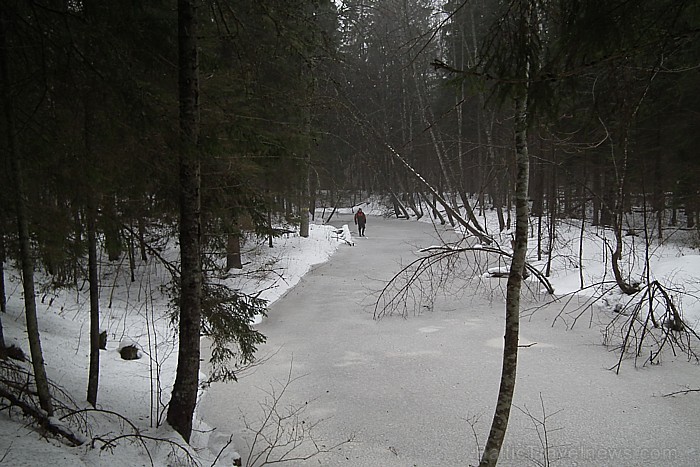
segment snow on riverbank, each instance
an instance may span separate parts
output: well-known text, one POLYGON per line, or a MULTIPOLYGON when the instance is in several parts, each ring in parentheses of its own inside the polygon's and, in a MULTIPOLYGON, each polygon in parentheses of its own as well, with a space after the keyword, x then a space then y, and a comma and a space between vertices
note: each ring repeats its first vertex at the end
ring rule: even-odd
MULTIPOLYGON (((131 282, 127 263, 114 264, 102 260, 101 328, 108 331, 107 349, 101 353, 100 384, 97 405, 106 412, 86 414, 92 436, 108 440, 122 433, 133 434, 133 429, 120 418, 129 419, 143 435, 176 441, 178 437, 163 424, 168 396, 167 392, 174 379, 176 364, 176 340, 168 308, 168 297, 163 288, 170 276, 165 267, 154 258, 137 265, 135 282, 131 282), (121 359, 117 348, 126 341, 136 343, 145 358, 129 361, 121 359), (117 412, 119 417, 106 411, 117 412)), ((85 400, 89 359, 88 283, 81 283, 82 290, 42 290, 37 296, 40 330, 48 377, 63 391, 74 399, 79 408, 89 408, 85 400)), ((143 446, 133 438, 123 439, 108 449, 68 448, 55 440, 43 439, 18 413, 9 418, 6 410, 0 413, 0 457, 5 465, 22 466, 52 465, 57 466, 95 465, 124 466, 151 465, 171 465, 174 456, 184 458, 185 454, 163 443, 146 442, 143 446)), ((244 246, 243 261, 246 265, 245 273, 227 280, 228 285, 249 294, 260 292, 260 297, 271 303, 283 296, 313 265, 326 261, 343 243, 332 226, 311 225, 309 237, 304 239, 294 234, 275 239, 274 248, 268 248, 266 241, 250 241, 244 246)), ((28 355, 26 337, 21 282, 15 270, 7 273, 8 313, 2 316, 6 345, 19 345, 28 355)), ((210 452, 192 453, 205 465, 211 465, 210 452)), ((174 259, 177 252, 165 251, 162 257, 174 259)), ((95 447, 102 448, 103 442, 96 442, 95 447)))
MULTIPOLYGON (((119 417, 109 412, 116 412, 135 424, 141 434, 157 438, 176 440, 176 436, 163 424, 169 388, 172 383, 176 361, 175 334, 170 323, 167 294, 161 287, 170 279, 167 271, 156 259, 137 265, 135 283, 130 280, 127 264, 102 263, 103 286, 101 291, 102 327, 108 331, 108 349, 101 354, 99 405, 106 412, 86 414, 91 436, 112 439, 122 433, 133 434, 133 429, 119 417), (121 342, 136 341, 145 357, 134 361, 121 360, 117 350, 121 342)), ((87 283, 81 283, 81 290, 41 290, 37 297, 41 337, 49 377, 76 401, 76 407, 88 408, 84 401, 87 382, 89 328, 87 283)), ((184 459, 185 453, 169 444, 150 442, 142 445, 129 438, 105 449, 67 448, 56 441, 42 438, 17 413, 10 419, 5 410, 0 415, 0 456, 7 465, 125 465, 171 465, 175 457, 184 459)), ((263 243, 245 246, 246 273, 231 280, 230 285, 247 293, 261 292, 261 297, 271 303, 283 296, 314 265, 326 261, 337 248, 350 248, 347 235, 357 232, 351 223, 342 237, 332 226, 312 225, 308 240, 295 235, 277 239, 272 250, 263 243)), ((623 266, 635 276, 646 281, 645 255, 649 254, 649 278, 668 286, 686 322, 697 330, 700 326, 700 257, 697 250, 672 241, 661 246, 651 241, 649 250, 636 248, 645 241, 638 236, 627 236, 625 251, 636 255, 623 266)), ((606 268, 613 239, 609 232, 595 228, 581 239, 579 224, 562 222, 558 231, 550 280, 558 295, 577 293, 583 296, 600 293, 600 289, 589 288, 579 293, 582 277, 584 286, 611 279, 611 273, 606 268)), ((11 270, 7 275, 8 313, 1 317, 7 344, 17 344, 28 352, 24 322, 21 282, 11 270)), ((611 309, 629 299, 613 289, 605 301, 611 309)), ((377 203, 359 205, 369 215, 385 215, 388 210, 377 203)), ((203 465, 211 465, 216 452, 204 450, 193 454, 203 465)), ((495 215, 488 211, 480 217, 490 232, 497 232, 495 215)), ((529 254, 530 262, 543 268, 543 261, 537 261, 537 243, 533 236, 529 254)), ((500 235, 501 244, 509 245, 509 232, 500 235)), ((337 212, 350 215, 356 209, 346 208, 337 212)), ((96 442, 96 448, 104 447, 104 442, 96 442)), ((427 215, 421 221, 432 222, 427 215)), ((371 239, 371 217, 368 230, 371 239)))

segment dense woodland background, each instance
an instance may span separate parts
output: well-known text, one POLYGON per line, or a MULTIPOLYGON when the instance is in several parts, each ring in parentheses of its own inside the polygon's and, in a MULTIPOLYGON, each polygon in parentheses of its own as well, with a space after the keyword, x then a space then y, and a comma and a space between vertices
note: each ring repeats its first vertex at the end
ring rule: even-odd
MULTIPOLYGON (((492 26, 508 2, 479 1, 348 1, 341 3, 302 0, 291 2, 203 2, 198 8, 203 211, 211 253, 225 249, 227 235, 236 237, 243 231, 270 232, 270 216, 282 216, 297 225, 310 204, 331 203, 346 193, 396 194, 407 204, 427 190, 391 156, 385 145, 390 144, 429 182, 456 201, 463 194, 477 200, 477 206, 498 209, 509 205, 513 183, 512 108, 498 105, 509 74, 495 60, 514 63, 523 52, 492 26)), ((21 158, 29 224, 39 263, 62 285, 79 279, 78 260, 85 255, 86 208, 91 198, 97 207, 97 228, 111 257, 118 257, 154 223, 172 225, 177 216, 178 165, 177 24, 174 3, 47 2, 7 2, 3 8, 4 73, 3 186, 11 187, 9 160, 21 158)), ((612 226, 616 207, 642 206, 658 215, 658 236, 669 225, 696 226, 698 197, 699 47, 695 39, 700 20, 697 2, 646 1, 634 6, 619 1, 600 6, 576 1, 569 11, 557 2, 536 2, 543 18, 538 70, 532 70, 530 129, 532 215, 591 216, 594 222, 612 226)), ((3 190, 2 227, 5 259, 17 258, 13 190, 3 190)))
MULTIPOLYGON (((593 1, 537 0, 348 0, 340 2, 321 0, 162 1, 133 2, 6 0, 0 8, 0 82, 2 87, 0 225, 0 265, 22 268, 28 298, 27 278, 40 269, 53 287, 71 287, 87 280, 98 289, 90 257, 101 247, 112 259, 157 256, 162 243, 183 234, 183 187, 196 178, 197 199, 191 210, 202 220, 195 230, 202 242, 199 260, 204 279, 222 271, 241 268, 240 245, 250 235, 271 237, 292 229, 308 236, 309 215, 318 206, 334 206, 375 195, 388 198, 400 216, 437 215, 440 222, 457 222, 453 216, 422 212, 418 199, 451 208, 479 232, 478 212, 484 208, 498 211, 501 230, 510 229, 517 182, 515 131, 520 113, 528 127, 530 216, 535 219, 577 219, 613 229, 620 235, 633 234, 627 215, 641 215, 647 234, 660 240, 672 229, 698 230, 700 203, 700 3, 696 0, 593 1), (183 39, 188 33, 193 56, 190 79, 183 75, 183 39), (183 28, 183 12, 187 10, 196 29, 183 28), (197 160, 187 173, 187 153, 197 160)), ((243 358, 250 358, 261 337, 243 325, 231 332, 241 341, 243 358)), ((246 298, 233 304, 247 317, 262 305, 246 298)), ((634 292, 638 286, 616 269, 621 289, 634 292)), ((0 269, 0 289, 4 311, 4 280, 0 269)))

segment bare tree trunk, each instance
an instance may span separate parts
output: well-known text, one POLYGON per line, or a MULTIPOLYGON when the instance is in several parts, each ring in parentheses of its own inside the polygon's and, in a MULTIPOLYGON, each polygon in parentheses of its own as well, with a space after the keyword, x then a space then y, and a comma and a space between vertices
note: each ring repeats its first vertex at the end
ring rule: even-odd
POLYGON ((598 193, 601 197, 600 212, 600 225, 606 227, 614 227, 615 223, 616 207, 616 192, 614 187, 620 183, 619 176, 617 179, 610 170, 605 170, 600 174, 601 188, 602 192, 598 193))
POLYGON ((456 195, 451 178, 451 172, 445 159, 442 142, 439 140, 434 127, 434 119, 429 105, 425 103, 422 90, 419 82, 416 61, 412 61, 412 68, 413 72, 412 77, 415 84, 416 91, 420 107, 422 111, 421 115, 424 123, 427 126, 430 137, 444 180, 447 193, 451 196, 456 195))
POLYGON ((97 211, 94 199, 94 194, 89 193, 86 214, 88 249, 88 267, 90 298, 90 356, 87 395, 87 401, 96 408, 99 381, 100 357, 99 321, 100 317, 99 302, 99 286, 97 256, 96 223, 96 217, 97 211))
POLYGON ((5 235, 0 226, 0 312, 6 313, 7 309, 6 307, 7 305, 5 283, 4 264, 6 260, 5 239, 5 235))
POLYGON ((143 215, 138 215, 138 235, 139 245, 141 260, 146 261, 148 260, 146 243, 145 240, 145 223, 143 215))
POLYGON ((557 231, 556 227, 557 217, 559 207, 558 196, 558 183, 557 170, 556 155, 553 151, 552 158, 553 158, 551 166, 551 186, 550 199, 548 204, 549 216, 550 219, 548 231, 547 260, 545 272, 545 277, 550 277, 555 245, 555 240, 557 231))
POLYGON ((236 229, 238 231, 229 232, 227 236, 227 247, 226 270, 227 272, 231 269, 242 269, 241 249, 240 236, 240 232, 236 229))
POLYGON ((426 202, 430 207, 433 215, 433 218, 439 219, 441 225, 445 225, 446 223, 445 219, 444 218, 438 210, 435 202, 430 200, 430 199, 425 193, 421 192, 420 191, 420 195, 426 202))
POLYGON ((131 282, 136 282, 135 273, 136 266, 135 257, 135 247, 133 230, 130 226, 129 231, 127 250, 128 254, 130 274, 130 278, 131 282))
POLYGON ((102 203, 103 215, 101 216, 105 247, 107 251, 109 261, 118 261, 121 257, 123 249, 121 226, 119 221, 114 196, 104 198, 102 203))
POLYGON ((515 139, 517 172, 515 197, 516 209, 516 222, 513 254, 507 286, 506 307, 506 319, 501 380, 496 408, 487 442, 480 463, 481 467, 496 466, 508 424, 515 386, 517 369, 520 299, 520 295, 527 250, 529 212, 528 197, 529 162, 527 140, 527 90, 515 102, 516 114, 515 139))
MULTIPOLYGON (((476 217, 472 208, 470 204, 469 199, 465 191, 460 188, 459 191, 459 195, 463 203, 463 205, 466 215, 467 219, 474 225, 475 229, 480 230, 478 231, 484 232, 483 228, 476 217)), ((481 197, 481 202, 483 205, 483 197, 481 197)))
POLYGON ((450 205, 438 191, 438 190, 428 183, 423 176, 418 173, 392 146, 385 142, 383 143, 390 152, 393 157, 403 164, 406 169, 424 186, 445 209, 450 220, 455 219, 468 231, 477 237, 482 242, 488 244, 492 244, 492 239, 482 232, 478 230, 468 222, 462 218, 460 214, 450 205))
POLYGON ((300 222, 300 236, 307 239, 309 235, 310 224, 309 203, 310 198, 308 165, 307 167, 304 179, 302 182, 303 189, 302 190, 301 199, 299 208, 300 222))
MULTIPOLYGON (((311 190, 311 159, 312 143, 307 143, 303 161, 301 188, 301 197, 299 209, 300 221, 300 236, 308 239, 310 226, 311 190)), ((308 91, 308 100, 306 103, 304 120, 305 133, 311 141, 312 134, 311 127, 311 100, 315 90, 314 75, 313 64, 309 68, 302 71, 302 75, 309 80, 308 91)))
POLYGON ((0 89, 2 89, 2 106, 5 112, 8 150, 11 164, 11 177, 14 182, 17 226, 18 230, 19 258, 21 266, 26 318, 27 333, 38 398, 41 407, 50 417, 53 413, 53 406, 49 388, 48 380, 45 369, 38 324, 35 296, 34 269, 34 262, 30 246, 29 223, 26 202, 21 156, 16 138, 13 106, 9 92, 10 84, 7 55, 6 57, 7 45, 6 26, 7 20, 4 9, 0 7, 0 89))
MULTIPOLYGON (((656 227, 658 231, 658 239, 660 243, 663 239, 663 227, 666 203, 665 198, 665 194, 663 190, 663 178, 664 174, 663 165, 661 162, 661 157, 656 157, 655 162, 654 173, 657 175, 653 177, 653 205, 657 218, 656 217, 657 223, 656 227)), ((657 131, 657 139, 659 137, 657 131)))
POLYGON ((315 221, 315 213, 317 205, 318 188, 319 184, 318 178, 318 174, 315 170, 313 173, 315 176, 310 178, 310 187, 309 192, 310 190, 309 196, 310 194, 309 203, 309 210, 312 221, 315 221))
POLYGON ((602 212, 603 209, 601 205, 602 194, 601 191, 601 178, 603 174, 597 170, 597 166, 593 168, 592 183, 592 189, 593 193, 592 200, 592 217, 591 222, 593 226, 597 226, 601 224, 602 212))
MULTIPOLYGON (((499 222, 499 231, 506 230, 506 223, 503 214, 503 207, 502 196, 503 196, 499 171, 496 167, 496 156, 494 151, 494 147, 492 133, 495 116, 494 112, 491 112, 489 120, 485 123, 484 128, 486 138, 487 150, 487 156, 493 175, 493 182, 489 184, 493 207, 496 209, 499 222)), ((480 102, 482 109, 485 105, 483 96, 480 96, 480 102)))
MULTIPOLYGON (((270 248, 274 248, 273 237, 272 211, 272 208, 268 206, 267 212, 267 216, 268 238, 268 247, 270 248)), ((271 199, 271 197, 269 189, 267 190, 268 194, 268 199, 272 200, 271 199)))
MULTIPOLYGON (((96 227, 97 221, 97 196, 96 192, 88 181, 86 193, 86 219, 88 250, 88 270, 90 305, 90 353, 87 394, 87 401, 96 408, 99 382, 100 356, 100 336, 99 323, 100 319, 99 298, 99 280, 98 276, 96 227)), ((89 173, 93 174, 97 164, 92 142, 92 101, 89 91, 83 94, 84 101, 84 135, 85 155, 89 173)), ((132 270, 132 282, 133 280, 133 268, 132 270)))
POLYGON ((413 210, 417 220, 423 217, 423 211, 420 202, 420 197, 418 205, 415 201, 414 194, 413 190, 406 193, 408 203, 412 210, 413 210))
POLYGON ((180 120, 180 228, 181 270, 178 365, 167 417, 168 422, 188 443, 191 437, 193 417, 197 399, 200 362, 200 341, 202 296, 201 233, 201 174, 199 148, 198 67, 196 5, 195 0, 178 0, 179 84, 180 120))
MULTIPOLYGON (((0 229, 0 313, 6 313, 6 294, 4 280, 5 282, 4 271, 4 263, 6 259, 5 246, 5 236, 1 226, 0 229)), ((4 338, 4 334, 2 324, 2 319, 0 316, 0 350, 4 350, 6 347, 4 338)))
MULTIPOLYGON (((628 295, 636 293, 639 289, 638 284, 633 284, 623 277, 619 262, 622 258, 622 246, 623 248, 622 235, 623 221, 627 196, 626 190, 627 182, 627 172, 629 156, 630 136, 630 125, 638 108, 638 103, 636 109, 629 113, 629 117, 626 121, 622 122, 621 135, 621 142, 622 160, 619 168, 614 153, 612 154, 615 165, 617 188, 613 202, 614 210, 612 214, 613 226, 616 242, 615 248, 611 258, 613 273, 617 284, 623 292, 628 295)), ((629 101, 629 98, 627 95, 622 105, 624 113, 629 101)), ((626 79, 630 79, 626 71, 625 75, 626 79)))
POLYGON ((391 194, 394 206, 395 213, 397 218, 401 218, 410 219, 410 216, 406 208, 403 203, 399 198, 394 192, 390 190, 390 194, 391 194))

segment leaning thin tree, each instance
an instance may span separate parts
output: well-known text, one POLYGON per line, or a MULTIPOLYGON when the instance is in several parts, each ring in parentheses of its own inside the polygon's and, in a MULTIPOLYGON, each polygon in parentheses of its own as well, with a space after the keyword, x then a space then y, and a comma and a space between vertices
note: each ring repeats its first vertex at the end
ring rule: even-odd
POLYGON ((506 318, 501 378, 496 406, 488 438, 480 462, 480 467, 495 466, 498 461, 508 425, 515 387, 517 371, 519 329, 520 296, 526 262, 529 215, 529 200, 528 193, 529 175, 528 132, 531 92, 531 74, 535 72, 542 55, 541 42, 538 36, 542 29, 540 5, 537 0, 513 0, 488 35, 481 60, 473 70, 457 70, 437 60, 433 63, 436 68, 488 80, 494 81, 493 95, 502 102, 512 102, 514 109, 514 131, 516 176, 515 191, 516 222, 512 257, 507 284, 506 303, 506 318))
POLYGON ((516 211, 516 220, 512 259, 507 283, 506 306, 506 318, 501 378, 497 403, 488 439, 479 466, 496 466, 508 424, 515 386, 517 370, 519 328, 520 296, 526 259, 528 235, 529 211, 528 183, 529 179, 529 160, 527 140, 527 85, 523 84, 514 98, 515 104, 515 138, 516 182, 514 195, 516 211))

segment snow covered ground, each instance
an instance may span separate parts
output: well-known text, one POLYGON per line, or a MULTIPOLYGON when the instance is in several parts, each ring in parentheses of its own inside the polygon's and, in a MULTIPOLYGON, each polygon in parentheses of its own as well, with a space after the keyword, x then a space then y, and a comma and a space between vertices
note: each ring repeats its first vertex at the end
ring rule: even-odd
MULTIPOLYGON (((169 388, 173 383, 176 364, 176 335, 171 324, 167 295, 162 286, 170 279, 167 270, 155 259, 137 266, 136 282, 131 282, 127 262, 116 265, 110 264, 105 259, 102 263, 101 328, 108 331, 107 350, 102 352, 98 404, 105 412, 91 412, 84 414, 90 426, 90 437, 107 440, 136 431, 123 419, 130 420, 142 435, 177 441, 177 437, 164 423, 169 388), (122 359, 118 351, 120 346, 134 343, 140 348, 144 358, 128 361, 122 359)), ((154 441, 142 443, 129 437, 103 450, 104 442, 96 442, 94 447, 67 448, 55 440, 41 437, 18 413, 11 417, 4 410, 0 415, 0 464, 19 466, 57 465, 61 466, 90 465, 175 465, 173 459, 187 457, 170 445, 154 441)), ((40 330, 48 375, 61 391, 73 398, 77 408, 88 408, 86 397, 89 357, 88 284, 82 284, 84 290, 42 290, 37 297, 40 330)), ((342 243, 342 236, 331 226, 311 225, 309 238, 287 236, 275 240, 274 248, 269 249, 265 241, 249 241, 245 247, 244 260, 250 273, 228 280, 229 285, 250 294, 261 291, 261 297, 272 303, 297 283, 313 265, 327 260, 342 243)), ((21 283, 15 270, 7 276, 8 313, 2 316, 6 345, 16 344, 28 353, 25 329, 21 283)), ((192 451, 192 455, 204 465, 211 465, 216 454, 192 451)), ((167 260, 176 260, 176 251, 165 251, 162 256, 167 260)), ((204 435, 194 438, 193 445, 207 442, 204 435)))
MULTIPOLYGON (((234 449, 227 448, 221 457, 215 458, 230 438, 217 434, 210 436, 209 426, 199 425, 189 455, 173 444, 148 438, 177 441, 177 436, 163 424, 169 388, 173 380, 176 360, 174 332, 170 325, 166 295, 161 286, 168 280, 168 272, 156 260, 138 265, 136 281, 131 283, 127 263, 116 265, 103 263, 101 301, 103 321, 102 328, 108 331, 108 349, 101 354, 100 390, 97 400, 102 412, 86 411, 71 418, 89 426, 88 436, 96 442, 79 448, 67 448, 56 440, 42 437, 18 413, 0 412, 0 463, 8 465, 117 465, 186 465, 188 455, 203 465, 230 465, 234 449), (121 344, 134 342, 141 348, 145 358, 132 361, 121 360, 117 350, 121 344), (125 436, 116 443, 105 443, 120 436, 125 436), (133 436, 138 431, 142 438, 133 436)), ((49 377, 76 408, 88 409, 85 399, 88 359, 88 300, 86 283, 81 290, 42 290, 37 297, 41 337, 49 377)), ((351 238, 354 227, 349 219, 349 208, 338 212, 343 218, 337 227, 313 225, 309 239, 294 236, 278 239, 272 249, 250 242, 246 248, 247 271, 273 270, 272 274, 253 273, 238 277, 233 285, 249 293, 262 290, 262 297, 273 303, 290 291, 311 268, 328 260, 338 248, 349 249, 358 239, 351 238)), ((580 240, 578 224, 572 223, 560 228, 555 247, 556 255, 550 279, 563 304, 567 294, 576 293, 573 304, 600 298, 598 312, 586 316, 585 322, 576 325, 587 329, 590 322, 597 326, 606 319, 615 317, 613 310, 623 308, 628 298, 612 290, 601 298, 602 289, 590 287, 578 292, 582 276, 585 287, 609 279, 612 273, 604 268, 612 236, 600 229, 580 240), (583 249, 580 262, 579 247, 582 243, 583 249)), ((662 245, 652 244, 651 250, 634 249, 643 239, 629 235, 627 252, 635 251, 635 260, 624 263, 637 275, 645 274, 643 256, 649 253, 652 279, 667 285, 686 322, 697 330, 700 326, 700 259, 697 250, 672 241, 662 245)), ((20 280, 10 272, 7 278, 9 312, 2 318, 7 344, 16 344, 27 351, 20 280)), ((668 365, 662 369, 653 366, 649 371, 654 377, 645 379, 633 376, 636 384, 654 384, 676 371, 688 371, 688 366, 668 365)), ((424 336, 430 336, 446 323, 431 323, 431 314, 420 317, 424 336)), ((500 356, 497 333, 494 342, 478 352, 497 360, 500 356)), ((597 378, 596 386, 621 384, 609 382, 610 372, 592 372, 583 375, 597 378)), ((344 350, 347 365, 352 365, 366 356, 350 347, 344 350)), ((378 205, 363 205, 363 210, 370 215, 382 214, 387 210, 378 205)), ((487 211, 483 217, 491 232, 495 232, 493 214, 487 211)), ((564 314, 558 322, 572 327, 574 314, 564 314)), ((536 265, 536 244, 532 238, 530 260, 536 265)), ((367 227, 368 241, 372 241, 372 216, 367 227)), ((397 238, 396 243, 408 251, 414 248, 397 238)), ((469 436, 469 423, 463 420, 464 435, 469 436)), ((171 251, 165 251, 166 260, 177 256, 171 251)), ((673 417, 683 417, 683 411, 674 411, 673 417)), ((364 274, 371 276, 371 262, 364 274)), ((491 299, 498 305, 500 299, 497 295, 491 299)), ((683 436, 700 434, 691 430, 683 436)), ((596 329, 598 344, 603 339, 596 329)), ((658 395, 673 388, 655 391, 658 395)), ((546 370, 537 377, 547 378, 546 370)), ((696 382, 695 375, 687 381, 696 382)), ((697 373, 696 365, 689 367, 697 373)))
MULTIPOLYGON (((503 336, 503 289, 506 279, 478 277, 447 284, 450 292, 430 298, 420 294, 429 291, 429 283, 415 284, 407 298, 426 298, 403 319, 401 306, 378 321, 373 319, 376 296, 400 267, 419 257, 424 246, 435 245, 438 234, 451 241, 450 229, 401 220, 369 218, 366 238, 357 239, 356 247, 339 249, 328 262, 315 268, 282 300, 273 305, 259 329, 270 338, 260 353, 270 358, 237 385, 212 384, 199 411, 208 424, 232 436, 240 450, 264 457, 270 450, 257 434, 294 433, 293 428, 313 426, 313 434, 305 433, 307 445, 294 451, 296 465, 404 467, 408 465, 475 465, 487 434, 498 388, 503 336), (273 400, 298 418, 264 422, 273 400), (313 453, 313 445, 323 451, 305 462, 302 458, 313 453)), ((698 364, 681 352, 664 352, 650 364, 625 358, 619 376, 609 369, 619 360, 614 347, 601 346, 605 321, 616 315, 605 305, 586 312, 573 328, 571 314, 555 319, 563 304, 540 292, 537 283, 530 280, 522 303, 526 314, 521 327, 519 369, 513 412, 500 465, 588 465, 592 466, 697 465, 696 441, 700 433, 696 421, 700 416, 694 395, 663 396, 690 387, 700 387, 698 364), (546 433, 548 446, 546 452, 540 441, 546 433)), ((468 278, 473 271, 454 262, 450 264, 450 274, 468 278)), ((586 303, 586 297, 573 297, 571 311, 586 303)), ((271 458, 282 455, 281 440, 271 458)), ((349 214, 336 220, 349 222, 349 214)))

